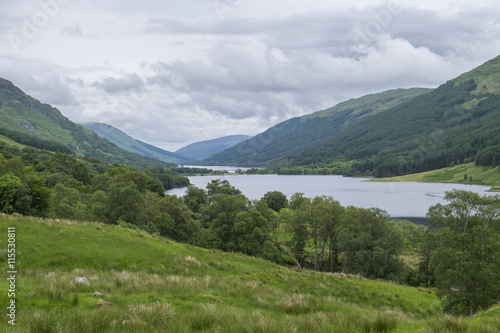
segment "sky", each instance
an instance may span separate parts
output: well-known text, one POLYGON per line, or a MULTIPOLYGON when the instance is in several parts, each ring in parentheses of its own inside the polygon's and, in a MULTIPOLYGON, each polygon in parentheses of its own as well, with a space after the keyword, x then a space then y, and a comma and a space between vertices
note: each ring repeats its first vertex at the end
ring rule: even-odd
POLYGON ((135 138, 172 151, 194 142, 237 134, 255 135, 285 120, 331 107, 352 98, 396 88, 425 87, 433 88, 500 55, 500 1, 431 0, 408 1, 398 0, 358 0, 348 1, 314 0, 17 0, 0 2, 0 77, 10 80, 28 94, 59 109, 64 116, 77 123, 102 122, 114 126, 135 138))

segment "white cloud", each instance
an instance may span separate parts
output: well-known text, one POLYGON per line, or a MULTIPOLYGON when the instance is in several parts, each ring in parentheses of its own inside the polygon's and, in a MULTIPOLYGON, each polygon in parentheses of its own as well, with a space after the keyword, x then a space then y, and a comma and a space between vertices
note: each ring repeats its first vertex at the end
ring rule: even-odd
POLYGON ((0 3, 0 76, 10 80, 28 93, 44 102, 53 104, 71 119, 78 122, 99 121, 108 123, 139 139, 172 150, 192 142, 233 134, 256 134, 283 120, 331 106, 347 99, 398 87, 436 86, 498 55, 500 44, 500 23, 496 16, 500 5, 491 0, 473 3, 463 0, 437 2, 425 0, 410 5, 399 1, 363 1, 335 3, 325 0, 277 0, 272 2, 260 0, 204 0, 140 1, 136 0, 93 2, 70 1, 63 5, 31 39, 22 36, 23 23, 41 10, 40 5, 26 0, 0 3), (23 43, 16 52, 8 36, 13 33, 22 37, 23 43))

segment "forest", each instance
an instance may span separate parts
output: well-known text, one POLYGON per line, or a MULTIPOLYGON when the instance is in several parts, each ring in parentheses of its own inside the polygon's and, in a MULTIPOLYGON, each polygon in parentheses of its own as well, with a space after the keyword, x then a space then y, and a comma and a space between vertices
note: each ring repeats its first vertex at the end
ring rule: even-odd
POLYGON ((470 315, 500 301, 500 218, 500 197, 481 197, 463 190, 447 193, 448 204, 434 206, 429 211, 430 227, 419 226, 406 221, 392 221, 384 210, 343 207, 335 198, 323 196, 308 198, 299 192, 288 198, 279 191, 268 192, 259 200, 251 201, 226 180, 214 180, 204 189, 190 187, 183 197, 164 195, 165 189, 188 185, 188 179, 172 170, 159 167, 141 170, 117 165, 111 165, 93 158, 78 159, 73 156, 28 148, 21 149, 4 145, 0 151, 0 211, 4 213, 116 224, 126 228, 145 230, 149 233, 200 247, 238 253, 261 258, 299 270, 305 269, 326 272, 340 272, 359 275, 372 279, 383 279, 413 286, 437 288, 443 301, 443 308, 449 313, 470 315))
POLYGON ((456 86, 455 81, 449 81, 430 93, 416 97, 410 101, 399 105, 374 117, 367 117, 325 142, 298 154, 285 156, 270 163, 271 167, 283 173, 299 172, 306 167, 309 173, 321 173, 325 174, 339 172, 346 175, 367 175, 382 177, 402 175, 432 170, 475 161, 477 165, 496 166, 500 163, 500 142, 498 108, 500 104, 500 96, 491 94, 474 95, 470 92, 478 87, 473 80, 468 80, 456 86), (468 110, 463 106, 474 99, 478 99, 468 110), (346 167, 345 162, 351 163, 346 167))

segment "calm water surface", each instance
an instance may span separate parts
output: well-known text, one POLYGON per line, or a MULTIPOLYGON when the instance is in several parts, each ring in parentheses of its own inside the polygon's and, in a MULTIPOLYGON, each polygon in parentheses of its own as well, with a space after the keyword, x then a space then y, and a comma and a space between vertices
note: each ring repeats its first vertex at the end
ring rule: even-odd
MULTIPOLYGON (((307 198, 323 195, 332 196, 344 206, 350 205, 367 208, 376 207, 385 210, 393 217, 425 217, 429 207, 438 203, 446 203, 443 199, 446 191, 454 189, 464 189, 482 194, 488 194, 489 186, 453 184, 419 183, 390 183, 366 182, 367 178, 353 178, 338 176, 306 176, 252 175, 232 175, 228 176, 215 176, 189 177, 191 184, 200 188, 205 188, 208 183, 215 179, 224 179, 229 181, 231 185, 241 190, 248 199, 259 199, 268 191, 280 191, 290 198, 295 192, 303 192, 307 198)), ((167 194, 173 194, 181 196, 185 194, 186 188, 180 188, 167 191, 167 194)))

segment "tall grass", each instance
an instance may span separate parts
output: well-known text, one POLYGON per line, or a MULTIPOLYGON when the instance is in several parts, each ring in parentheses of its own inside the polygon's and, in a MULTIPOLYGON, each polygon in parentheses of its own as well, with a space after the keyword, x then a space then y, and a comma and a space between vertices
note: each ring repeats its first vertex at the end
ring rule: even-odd
MULTIPOLYGON (((500 332, 500 307, 485 311, 471 318, 460 318, 441 315, 439 300, 430 289, 413 288, 382 281, 367 280, 359 276, 320 273, 308 271, 298 272, 256 258, 187 246, 132 230, 99 224, 0 216, 0 235, 5 233, 8 226, 17 226, 16 247, 20 253, 16 259, 18 264, 17 297, 17 327, 10 327, 6 321, 0 322, 0 330, 12 332, 301 332, 500 332), (88 278, 90 285, 75 283, 75 277, 88 278), (92 297, 96 291, 100 296, 92 297)), ((0 304, 8 304, 7 293, 1 292, 0 304)), ((0 290, 6 290, 7 281, 0 281, 0 290)), ((0 248, 5 246, 6 239, 0 238, 0 248)), ((0 263, 6 263, 4 256, 0 263)))

